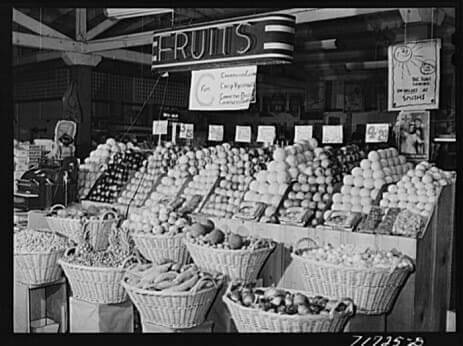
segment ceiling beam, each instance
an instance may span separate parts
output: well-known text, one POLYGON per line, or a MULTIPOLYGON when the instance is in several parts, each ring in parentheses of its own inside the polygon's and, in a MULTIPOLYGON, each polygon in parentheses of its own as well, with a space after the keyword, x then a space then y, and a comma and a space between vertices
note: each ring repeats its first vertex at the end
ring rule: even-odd
POLYGON ((84 52, 84 43, 78 42, 73 41, 68 39, 55 38, 23 33, 13 32, 12 35, 12 44, 25 47, 42 49, 62 51, 80 52, 84 52))
POLYGON ((37 20, 13 8, 13 21, 18 24, 30 30, 43 36, 45 36, 66 39, 71 39, 60 32, 37 20))
POLYGON ((109 18, 104 20, 100 23, 95 26, 87 32, 87 40, 90 40, 94 38, 110 28, 119 22, 117 19, 116 19, 109 18))
POLYGON ((89 41, 87 44, 87 52, 93 52, 123 48, 140 46, 147 45, 151 45, 153 40, 153 36, 155 31, 153 31, 117 36, 103 39, 89 41))
POLYGON ((76 40, 81 41, 86 41, 87 37, 87 19, 86 8, 76 8, 76 15, 75 22, 76 20, 75 29, 75 34, 76 40))
POLYGON ((15 57, 15 59, 13 59, 13 66, 19 66, 28 64, 37 63, 53 60, 62 58, 63 53, 61 52, 54 51, 52 52, 46 52, 36 53, 32 55, 25 56, 19 57, 15 57))
POLYGON ((66 53, 62 53, 62 57, 66 65, 72 65, 70 66, 77 65, 91 66, 93 67, 97 66, 101 61, 103 57, 99 56, 90 54, 84 54, 72 52, 64 52, 66 53))
POLYGON ((95 55, 110 59, 147 65, 151 65, 152 61, 152 55, 129 50, 118 49, 116 50, 99 51, 92 53, 95 55))

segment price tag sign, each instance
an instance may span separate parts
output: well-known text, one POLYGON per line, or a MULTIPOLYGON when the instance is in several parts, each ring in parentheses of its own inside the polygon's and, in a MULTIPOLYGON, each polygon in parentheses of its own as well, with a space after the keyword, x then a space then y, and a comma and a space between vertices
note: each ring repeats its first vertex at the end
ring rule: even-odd
POLYGON ((235 142, 243 142, 250 143, 251 141, 251 127, 249 126, 236 126, 235 131, 235 142))
POLYGON ((167 120, 155 121, 157 120, 153 121, 153 135, 164 135, 168 133, 168 122, 167 120))
POLYGON ((300 142, 312 138, 313 132, 313 126, 309 125, 296 125, 295 127, 295 131, 294 142, 300 142))
POLYGON ((382 124, 367 124, 366 127, 366 133, 365 142, 368 143, 384 143, 388 141, 389 129, 389 124, 385 123, 380 123, 382 124))
POLYGON ((209 141, 223 141, 224 131, 224 127, 221 125, 209 125, 209 129, 208 138, 209 141))
POLYGON ((258 129, 257 142, 273 143, 275 139, 276 135, 276 131, 275 126, 258 126, 258 129))
POLYGON ((179 137, 185 139, 193 139, 194 133, 194 124, 182 123, 180 126, 180 128, 179 137))
POLYGON ((322 142, 325 144, 338 144, 343 142, 343 130, 342 125, 324 125, 322 128, 322 142))

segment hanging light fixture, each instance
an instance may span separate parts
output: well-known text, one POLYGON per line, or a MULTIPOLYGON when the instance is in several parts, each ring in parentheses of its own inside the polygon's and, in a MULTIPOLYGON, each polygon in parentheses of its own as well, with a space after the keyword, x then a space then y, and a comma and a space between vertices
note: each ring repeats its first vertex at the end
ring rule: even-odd
POLYGON ((175 10, 171 8, 105 8, 104 11, 106 16, 112 18, 119 19, 123 19, 136 17, 156 15, 168 13, 171 13, 175 10))

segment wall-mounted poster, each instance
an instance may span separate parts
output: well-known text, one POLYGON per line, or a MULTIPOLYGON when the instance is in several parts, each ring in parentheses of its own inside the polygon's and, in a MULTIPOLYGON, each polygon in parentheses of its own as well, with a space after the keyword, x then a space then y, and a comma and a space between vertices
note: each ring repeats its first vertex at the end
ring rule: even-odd
POLYGON ((396 141, 398 144, 400 153, 407 156, 411 160, 429 160, 430 136, 430 111, 401 111, 398 116, 394 128, 394 133, 396 137, 396 141))
POLYGON ((399 44, 389 47, 388 52, 388 110, 391 111, 433 109, 438 109, 439 105, 440 61, 440 57, 441 39, 430 40, 399 44))
POLYGON ((344 111, 360 111, 364 110, 364 98, 362 85, 358 82, 346 82, 344 85, 344 111))

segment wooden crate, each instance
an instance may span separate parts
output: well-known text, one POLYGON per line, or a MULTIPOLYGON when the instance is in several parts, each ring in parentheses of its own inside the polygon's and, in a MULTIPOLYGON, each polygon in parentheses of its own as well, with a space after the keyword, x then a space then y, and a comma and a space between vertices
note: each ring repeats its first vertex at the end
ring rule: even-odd
POLYGON ((214 322, 210 321, 206 321, 200 325, 192 328, 180 329, 175 329, 157 325, 149 322, 143 322, 142 320, 142 325, 143 333, 212 333, 214 326, 214 322))

